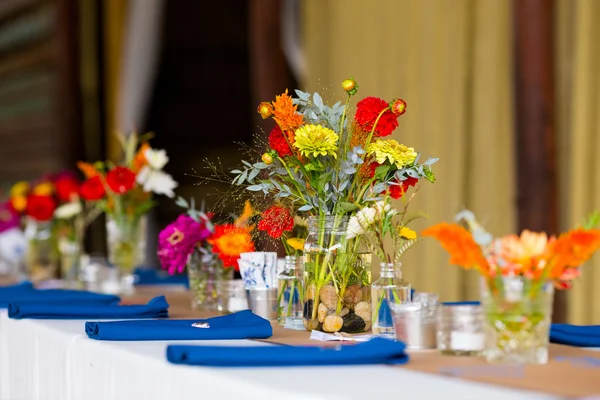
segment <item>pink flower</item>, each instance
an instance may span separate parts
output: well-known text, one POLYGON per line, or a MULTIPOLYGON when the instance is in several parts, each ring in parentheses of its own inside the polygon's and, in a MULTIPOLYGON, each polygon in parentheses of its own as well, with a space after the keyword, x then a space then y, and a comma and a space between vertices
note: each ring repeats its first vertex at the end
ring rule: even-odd
POLYGON ((168 274, 183 273, 189 257, 198 245, 209 237, 211 232, 204 223, 197 222, 187 215, 183 214, 178 217, 176 221, 172 223, 160 232, 157 254, 163 268, 168 270, 168 274))

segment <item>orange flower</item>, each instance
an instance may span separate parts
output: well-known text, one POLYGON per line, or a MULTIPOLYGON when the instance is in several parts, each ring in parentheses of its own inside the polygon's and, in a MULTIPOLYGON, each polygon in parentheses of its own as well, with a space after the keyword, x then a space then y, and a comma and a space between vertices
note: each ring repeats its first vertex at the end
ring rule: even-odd
POLYGON ((257 112, 261 115, 262 119, 266 119, 273 115, 273 106, 268 102, 261 102, 257 108, 257 112))
POLYGON ((421 235, 433 237, 439 241, 444 249, 451 255, 450 263, 469 269, 475 267, 479 269, 482 274, 487 275, 489 274, 490 267, 479 246, 474 240, 471 234, 464 228, 456 224, 441 223, 430 227, 423 231, 421 235))
POLYGON ((132 171, 135 173, 139 172, 147 163, 147 160, 145 154, 146 150, 151 149, 151 147, 147 142, 143 142, 138 151, 134 157, 132 164, 132 171))
POLYGON ((214 234, 206 240, 213 246, 212 251, 217 254, 222 261, 225 267, 233 267, 237 270, 240 270, 237 261, 241 253, 255 251, 254 243, 249 232, 249 228, 242 228, 231 225, 216 225, 214 234))
POLYGON ((535 275, 539 268, 545 266, 539 263, 546 258, 547 254, 548 243, 550 243, 546 234, 533 232, 528 230, 523 230, 520 236, 514 235, 509 235, 500 239, 500 256, 507 264, 502 268, 508 270, 503 272, 510 272, 514 274, 518 274, 535 275))
POLYGON ((570 271, 570 269, 578 268, 590 258, 596 251, 600 249, 600 229, 595 229, 587 230, 582 228, 578 228, 569 231, 561 235, 553 244, 550 249, 552 256, 550 277, 559 280, 569 280, 573 278, 578 274, 574 271, 570 271))
POLYGON ((77 166, 88 179, 99 175, 100 173, 99 172, 92 164, 80 161, 77 164, 77 166))
POLYGON ((303 116, 297 112, 297 106, 292 104, 292 97, 288 95, 288 91, 287 88, 284 94, 275 97, 277 98, 273 103, 273 117, 274 119, 280 127, 282 131, 294 131, 298 128, 303 125, 303 116))
POLYGON ((235 220, 234 225, 235 227, 242 228, 250 227, 250 231, 254 227, 248 225, 251 217, 254 215, 254 210, 249 200, 246 200, 242 214, 235 220))

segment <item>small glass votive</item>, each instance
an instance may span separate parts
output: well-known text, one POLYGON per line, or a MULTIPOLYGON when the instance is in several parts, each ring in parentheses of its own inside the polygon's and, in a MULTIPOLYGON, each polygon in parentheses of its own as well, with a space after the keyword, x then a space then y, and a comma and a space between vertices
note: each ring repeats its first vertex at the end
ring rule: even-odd
POLYGON ((442 354, 466 356, 477 356, 481 354, 485 347, 484 322, 484 316, 482 307, 476 302, 460 302, 458 303, 443 303, 438 307, 437 316, 437 337, 438 349, 442 354))
POLYGON ((435 315, 436 303, 428 306, 424 303, 411 302, 413 303, 405 303, 401 304, 389 303, 393 314, 393 321, 396 338, 405 343, 407 349, 415 350, 436 349, 436 322, 435 315))
POLYGON ((217 308, 220 313, 227 314, 236 312, 248 309, 248 303, 246 295, 246 291, 243 280, 226 280, 224 281, 218 281, 216 285, 217 287, 217 291, 218 303, 217 308))

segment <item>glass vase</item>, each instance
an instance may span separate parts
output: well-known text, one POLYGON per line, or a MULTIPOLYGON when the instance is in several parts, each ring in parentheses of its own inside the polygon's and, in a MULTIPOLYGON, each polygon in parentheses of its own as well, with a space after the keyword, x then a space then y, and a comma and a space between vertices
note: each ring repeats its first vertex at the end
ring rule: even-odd
POLYGON ((26 222, 25 231, 25 235, 27 242, 27 251, 25 259, 27 267, 27 272, 30 279, 35 282, 56 279, 58 272, 58 252, 55 237, 52 233, 52 226, 50 221, 41 222, 28 218, 26 222))
POLYGON ((58 239, 58 248, 60 256, 60 273, 61 277, 69 287, 76 287, 80 281, 82 247, 81 243, 77 240, 70 239, 66 237, 62 237, 58 239))
POLYGON ((401 263, 380 263, 380 278, 371 285, 372 311, 372 326, 373 334, 384 336, 395 337, 392 313, 390 308, 390 304, 401 304, 411 301, 411 285, 402 278, 401 263))
POLYGON ((551 283, 522 277, 499 277, 495 278, 482 279, 482 303, 485 320, 484 328, 485 334, 485 345, 484 356, 488 362, 495 362, 519 364, 529 363, 536 364, 546 364, 548 360, 549 331, 552 311, 554 288, 551 283))
POLYGON ((370 269, 371 253, 358 252, 360 243, 357 239, 346 240, 348 217, 340 216, 325 216, 321 217, 309 217, 309 234, 305 242, 302 278, 303 322, 306 329, 328 332, 340 332, 355 333, 368 331, 371 327, 371 293, 370 289, 371 277, 370 269))
POLYGON ((214 311, 218 311, 218 282, 231 280, 233 276, 233 268, 224 268, 221 261, 213 254, 203 254, 195 250, 190 256, 187 265, 187 271, 189 279, 189 287, 191 298, 191 306, 193 310, 214 311))
POLYGON ((123 288, 124 293, 132 292, 135 281, 133 274, 134 269, 142 264, 145 258, 146 248, 146 220, 145 216, 135 218, 118 215, 107 215, 107 235, 108 261, 120 271, 123 288))
POLYGON ((284 271, 278 275, 278 292, 277 303, 278 323, 283 326, 287 323, 293 325, 302 324, 302 310, 303 304, 301 298, 301 286, 300 271, 302 271, 302 258, 295 256, 286 256, 284 271))

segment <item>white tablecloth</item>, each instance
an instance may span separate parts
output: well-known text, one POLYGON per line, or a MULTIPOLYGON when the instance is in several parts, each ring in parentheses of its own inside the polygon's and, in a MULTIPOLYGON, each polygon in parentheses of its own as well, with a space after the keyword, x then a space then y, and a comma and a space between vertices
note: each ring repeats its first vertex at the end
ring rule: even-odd
MULTIPOLYGON (((174 342, 105 342, 88 339, 84 332, 84 321, 34 320, 9 320, 5 311, 0 311, 0 400, 122 400, 209 399, 317 399, 322 400, 391 398, 485 400, 525 399, 530 400, 556 398, 546 395, 509 389, 384 366, 285 368, 207 368, 172 365, 166 361, 165 352, 167 345, 174 342)), ((210 341, 176 342, 181 344, 258 346, 266 344, 242 340, 230 341, 210 341)))

